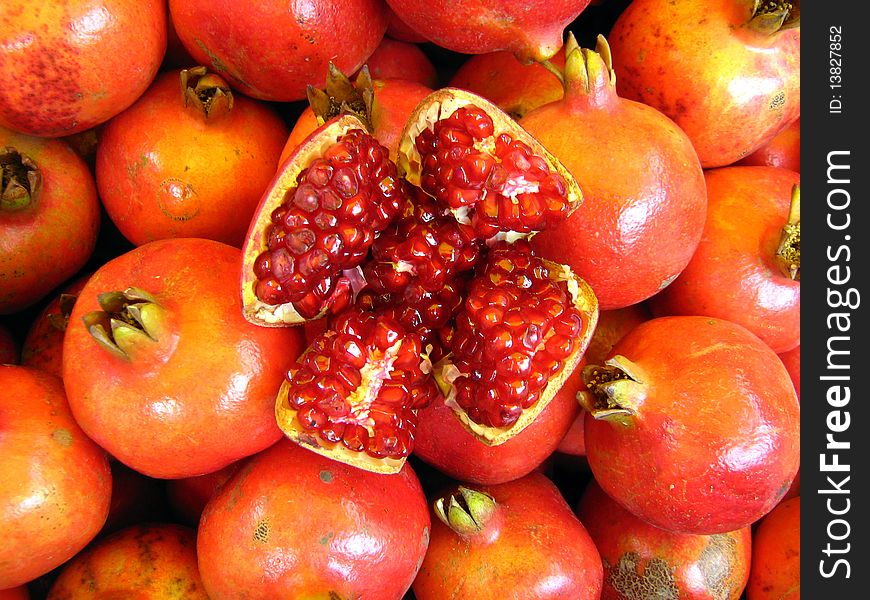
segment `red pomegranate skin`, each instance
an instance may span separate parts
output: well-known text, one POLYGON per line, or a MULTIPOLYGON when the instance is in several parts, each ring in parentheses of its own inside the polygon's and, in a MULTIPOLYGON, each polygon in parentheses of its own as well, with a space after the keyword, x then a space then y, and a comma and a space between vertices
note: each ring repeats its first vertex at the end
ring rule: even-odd
POLYGON ((579 49, 566 58, 565 98, 530 111, 519 123, 562 161, 584 190, 584 202, 558 226, 534 236, 531 246, 543 257, 567 264, 593 288, 602 310, 618 309, 648 299, 669 284, 687 265, 701 237, 706 209, 706 193, 703 173, 692 143, 682 130, 658 110, 617 95, 611 72, 599 53, 588 53, 584 68, 579 49), (579 63, 587 78, 575 76, 573 64, 579 63), (578 141, 585 149, 578 152, 578 141))
POLYGON ((0 520, 4 527, 3 541, 0 545, 0 590, 25 584, 59 566, 77 553, 97 535, 108 515, 112 485, 112 479, 106 453, 85 435, 71 414, 61 380, 55 376, 29 367, 0 365, 0 453, 0 520))
POLYGON ((800 600, 800 497, 798 496, 781 504, 762 519, 753 536, 753 553, 751 571, 747 591, 747 600, 800 600))
POLYGON ((772 139, 766 144, 754 152, 735 163, 738 166, 765 166, 783 168, 800 173, 800 117, 783 129, 772 139))
POLYGON ((5 0, 0 7, 0 126, 37 136, 58 137, 83 131, 104 122, 129 106, 142 94, 156 74, 166 49, 166 4, 163 0, 70 0, 63 2, 33 2, 29 0, 5 0))
POLYGON ((19 154, 32 160, 41 176, 41 184, 27 205, 17 209, 0 206, 0 281, 0 314, 13 313, 33 305, 81 269, 91 256, 95 248, 100 224, 100 208, 93 176, 84 162, 65 142, 19 134, 0 127, 0 148, 14 148, 19 154))
POLYGON ((418 44, 428 42, 426 38, 416 32, 399 18, 389 7, 387 7, 388 21, 387 31, 385 35, 395 40, 418 44))
POLYGON ((209 500, 213 497, 217 490, 237 472, 243 461, 236 461, 219 470, 202 475, 191 477, 170 480, 166 481, 166 492, 169 504, 175 515, 181 522, 194 526, 198 524, 202 513, 209 500))
POLYGON ((30 596, 28 588, 26 585, 22 585, 11 588, 0 590, 0 600, 29 600, 30 596))
POLYGON ((604 582, 601 600, 646 600, 650 598, 678 598, 682 600, 739 600, 748 580, 751 555, 751 530, 748 526, 732 532, 709 535, 695 535, 670 532, 653 526, 634 516, 605 494, 593 479, 588 485, 577 508, 577 515, 585 525, 601 555, 604 567, 604 582))
POLYGON ((381 80, 390 79, 400 79, 414 81, 429 88, 435 88, 438 84, 438 76, 434 65, 420 47, 414 44, 395 40, 385 37, 366 61, 372 78, 381 80))
POLYGON ((418 421, 413 453, 428 464, 456 480, 478 484, 498 484, 517 479, 531 472, 551 455, 581 409, 574 396, 582 383, 579 367, 567 380, 562 388, 531 424, 505 443, 493 446, 482 443, 463 427, 453 410, 438 399, 417 413, 418 421))
POLYGON ((639 395, 635 414, 620 420, 597 420, 587 413, 585 427, 587 457, 594 476, 605 492, 629 511, 652 524, 671 531, 700 534, 724 533, 746 527, 771 510, 784 495, 799 468, 800 408, 789 376, 778 357, 756 336, 739 325, 721 319, 683 316, 655 318, 635 328, 614 346, 610 356, 623 355, 640 370, 639 378, 646 385, 646 397, 639 395))
POLYGON ((639 0, 631 3, 616 21, 610 32, 614 67, 618 74, 617 87, 621 96, 653 106, 673 119, 692 141, 704 168, 728 165, 755 151, 800 115, 800 29, 796 28, 769 34, 757 32, 747 25, 752 15, 754 0, 694 0, 675 2, 668 0, 639 0))
POLYGON ((138 247, 104 264, 93 274, 77 298, 65 335, 63 350, 63 377, 72 410, 84 430, 117 459, 147 476, 158 478, 187 477, 211 472, 268 447, 282 436, 274 417, 275 396, 286 371, 303 349, 303 334, 300 328, 259 328, 244 319, 237 287, 242 255, 239 249, 207 239, 180 238, 155 241, 138 247), (161 311, 150 333, 152 340, 139 336, 126 357, 111 353, 90 334, 82 317, 101 308, 97 300, 100 293, 124 290, 132 286, 150 294, 161 311))
POLYGON ((276 0, 245 4, 243 9, 233 0, 169 0, 169 8, 175 29, 184 46, 195 60, 228 80, 233 88, 255 98, 282 102, 305 99, 307 85, 323 88, 330 60, 344 73, 352 73, 359 69, 381 41, 388 24, 383 0, 346 0, 339 3, 326 0, 288 3, 276 0))
POLYGON ((274 175, 288 130, 283 120, 271 106, 238 94, 234 95, 232 108, 226 113, 207 117, 203 110, 185 102, 180 82, 180 69, 161 74, 135 104, 108 122, 102 130, 96 157, 96 179, 101 199, 111 219, 125 237, 136 245, 171 237, 194 237, 211 239, 240 248, 261 196, 274 175))
POLYGON ((197 543, 200 571, 211 600, 243 597, 249 600, 284 598, 353 598, 357 600, 400 600, 410 587, 429 543, 430 521, 425 497, 415 474, 407 462, 399 473, 387 475, 372 473, 329 459, 284 439, 252 458, 209 501, 200 521, 197 543))
POLYGON ((799 402, 800 400, 800 344, 793 349, 779 354, 779 356, 785 366, 794 385, 799 402))
POLYGON ((649 301, 654 315, 705 315, 729 320, 742 325, 760 337, 777 353, 788 351, 800 343, 800 281, 793 280, 781 272, 774 259, 783 228, 788 219, 792 185, 800 183, 800 175, 791 171, 770 167, 726 167, 706 171, 708 210, 701 240, 696 251, 688 265, 673 283, 649 301))
POLYGON ((602 586, 602 565, 599 553, 584 526, 573 513, 555 485, 542 473, 534 472, 516 480, 492 486, 469 486, 493 497, 497 505, 496 512, 477 535, 465 537, 454 531, 436 517, 432 516, 432 532, 429 548, 413 587, 416 600, 441 600, 445 598, 473 598, 477 600, 555 600, 560 599, 599 600, 602 586))

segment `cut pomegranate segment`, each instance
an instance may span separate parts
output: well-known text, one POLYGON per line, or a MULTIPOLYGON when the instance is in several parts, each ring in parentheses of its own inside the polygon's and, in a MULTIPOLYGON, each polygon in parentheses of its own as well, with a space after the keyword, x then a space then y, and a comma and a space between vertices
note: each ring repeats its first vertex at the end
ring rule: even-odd
POLYGON ((387 227, 400 210, 403 186, 385 148, 366 132, 364 124, 354 116, 344 115, 326 123, 301 144, 283 166, 262 199, 248 232, 243 250, 242 296, 246 319, 260 325, 277 326, 300 322, 340 311, 351 303, 354 295, 362 286, 361 264, 378 232, 387 227))
POLYGON ((422 342, 419 335, 408 331, 397 321, 384 315, 352 307, 333 320, 329 329, 317 337, 288 373, 280 389, 276 404, 276 414, 279 426, 290 439, 307 448, 336 460, 370 471, 385 473, 398 473, 412 449, 417 410, 427 405, 438 392, 431 374, 431 364, 422 353, 422 342))
POLYGON ((496 445, 503 443, 527 427, 548 403, 580 362, 597 323, 598 313, 597 301, 590 287, 566 267, 533 255, 527 241, 519 240, 511 245, 501 241, 491 248, 486 261, 471 281, 466 299, 456 318, 455 326, 447 339, 449 355, 435 367, 435 374, 447 398, 446 402, 456 413, 465 427, 485 444, 496 445))
POLYGON ((404 132, 397 159, 400 175, 435 198, 440 205, 450 210, 459 222, 470 224, 479 238, 513 240, 552 226, 561 221, 581 203, 582 192, 574 179, 555 157, 497 106, 473 93, 453 88, 445 88, 428 95, 413 112, 404 132))

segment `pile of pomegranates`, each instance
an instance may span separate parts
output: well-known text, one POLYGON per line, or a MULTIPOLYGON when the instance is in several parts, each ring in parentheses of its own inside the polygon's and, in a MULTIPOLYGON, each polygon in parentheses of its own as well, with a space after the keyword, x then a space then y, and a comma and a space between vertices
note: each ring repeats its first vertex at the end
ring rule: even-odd
POLYGON ((0 599, 151 598, 391 600, 490 599, 772 599, 799 592, 800 577, 793 560, 799 528, 800 348, 799 2, 747 0, 406 1, 376 0, 235 3, 224 0, 5 0, 0 6, 0 511, 0 599))

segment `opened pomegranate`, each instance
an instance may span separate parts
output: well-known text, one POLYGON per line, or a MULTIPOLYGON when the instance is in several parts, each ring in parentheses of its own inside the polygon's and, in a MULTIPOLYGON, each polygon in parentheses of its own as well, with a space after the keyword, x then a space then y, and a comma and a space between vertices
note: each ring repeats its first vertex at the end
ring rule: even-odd
POLYGON ((582 201, 583 194, 576 182, 556 158, 496 105, 473 93, 453 88, 445 88, 432 93, 420 103, 408 121, 399 150, 398 164, 400 173, 435 199, 442 207, 450 209, 459 222, 469 223, 481 239, 505 238, 509 240, 551 227, 565 219, 582 201))
POLYGON ((310 449, 340 461, 368 470, 386 473, 398 473, 411 451, 416 420, 415 411, 427 405, 437 392, 431 374, 431 364, 422 355, 422 342, 418 334, 409 332, 395 320, 354 307, 336 317, 328 330, 316 338, 289 371, 278 395, 276 410, 279 426, 289 438, 310 449))
POLYGON ((228 80, 233 88, 255 98, 282 102, 305 99, 307 85, 323 86, 330 59, 344 72, 352 73, 359 69, 381 40, 387 28, 387 17, 384 3, 380 0, 345 0, 339 4, 331 0, 312 0, 289 3, 278 0, 266 0, 241 6, 233 0, 170 0, 169 7, 175 29, 184 46, 198 63, 207 66, 228 80))
POLYGON ((129 106, 142 94, 156 74, 166 48, 166 4, 164 0, 74 0, 46 3, 27 0, 4 0, 0 5, 0 125, 35 136, 59 137, 83 131, 104 122, 129 106))
POLYGON ((431 0, 425 3, 412 0, 387 0, 390 7, 401 20, 429 41, 456 52, 474 54, 506 50, 513 52, 523 62, 541 61, 552 57, 562 45, 563 30, 589 5, 589 0, 550 0, 546 2, 513 2, 506 0, 468 0, 459 4, 446 0, 431 0))
POLYGON ((599 554, 584 526, 576 517, 554 484, 541 473, 532 473, 517 480, 493 486, 459 486, 439 495, 433 504, 432 531, 429 548, 413 586, 417 600, 442 600, 450 597, 483 600, 523 599, 550 600, 565 599, 598 600, 602 585, 602 566, 599 554))
POLYGON ((447 397, 446 403, 453 408, 464 425, 484 442, 491 445, 503 443, 528 426, 546 406, 578 364, 595 328, 598 314, 597 302, 590 288, 562 265, 546 262, 532 253, 527 241, 519 240, 511 245, 501 241, 492 247, 470 283, 466 299, 445 342, 451 354, 437 368, 438 377, 447 397))
POLYGON ((616 95, 618 76, 611 63, 608 42, 599 35, 595 50, 581 49, 572 35, 566 43, 565 88, 564 98, 531 111, 519 122, 563 162, 584 189, 584 203, 562 222, 534 237, 531 245, 543 257, 565 263, 592 287, 603 310, 617 309, 644 301, 669 284, 688 264, 702 235, 706 205, 706 190, 702 169, 690 139, 667 117, 653 108, 616 95))
POLYGON ((692 141, 704 168, 728 165, 751 153, 766 143, 800 115, 800 0, 694 0, 675 2, 668 0, 636 0, 629 5, 616 21, 609 35, 612 44, 614 66, 619 75, 617 85, 620 95, 655 107, 674 120, 692 141))
POLYGON ((362 284, 360 265, 366 257, 376 234, 386 228, 400 210, 404 188, 385 147, 367 133, 363 122, 351 115, 344 115, 329 122, 314 132, 284 164, 263 197, 246 236, 241 283, 245 318, 258 325, 279 326, 322 316, 328 311, 338 313, 352 302, 353 296, 362 284))
POLYGON ((603 492, 594 480, 588 484, 577 508, 577 514, 586 527, 601 555, 604 568, 604 583, 601 600, 646 600, 653 599, 706 600, 740 600, 749 575, 751 548, 751 532, 748 526, 735 531, 709 535, 698 535, 670 532, 649 524, 630 513, 603 492))
POLYGON ((800 457, 800 410, 793 386, 781 361, 763 341, 742 326, 724 320, 695 316, 654 318, 636 327, 618 342, 603 365, 587 365, 582 372, 587 389, 578 396, 586 411, 585 436, 587 455, 593 475, 607 495, 640 518, 660 528, 685 533, 710 534, 734 531, 751 524, 772 509, 786 492, 798 469, 800 457))
POLYGON ((654 315, 704 315, 726 319, 744 326, 762 339, 777 353, 788 351, 800 343, 800 175, 787 170, 771 167, 732 167, 705 171, 709 206, 701 240, 688 265, 672 284, 649 301, 654 315))

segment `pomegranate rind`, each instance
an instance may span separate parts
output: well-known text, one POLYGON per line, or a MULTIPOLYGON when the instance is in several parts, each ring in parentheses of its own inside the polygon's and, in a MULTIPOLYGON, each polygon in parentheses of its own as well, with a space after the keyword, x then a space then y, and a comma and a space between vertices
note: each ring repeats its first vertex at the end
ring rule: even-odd
POLYGON ((528 427, 547 406, 581 362, 598 322, 599 311, 597 299, 591 287, 583 280, 574 274, 568 266, 542 259, 554 280, 566 282, 575 308, 580 312, 583 328, 577 339, 574 352, 568 357, 559 373, 549 380, 537 402, 523 412, 521 416, 512 424, 506 427, 493 427, 480 424, 473 421, 455 399, 456 389, 452 383, 462 372, 450 361, 450 354, 433 367, 436 380, 445 398, 445 404, 450 407, 465 429, 481 442, 489 446, 495 446, 503 444, 528 427))
MULTIPOLYGON (((533 153, 545 159, 551 169, 560 175, 566 184, 566 197, 569 207, 568 214, 579 207, 583 200, 583 192, 576 180, 563 164, 515 120, 495 104, 479 95, 457 88, 447 87, 436 91, 425 97, 412 112, 405 127, 398 147, 397 166, 399 175, 417 187, 421 187, 422 158, 416 146, 416 138, 426 129, 433 130, 436 122, 446 119, 458 109, 467 106, 473 106, 483 110, 493 120, 494 128, 493 140, 503 133, 508 133, 516 140, 521 141, 529 146, 533 153)), ((505 232, 503 237, 509 241, 523 237, 531 237, 534 233, 505 232)))
POLYGON ((367 126, 358 117, 351 115, 342 115, 325 123, 309 135, 284 162, 262 197, 249 227, 242 249, 242 268, 240 280, 240 289, 244 319, 254 324, 266 327, 284 327, 320 318, 328 313, 328 307, 310 319, 302 316, 291 303, 272 305, 261 301, 256 295, 255 288, 258 280, 253 270, 257 257, 267 249, 267 239, 272 212, 282 204, 288 191, 297 186, 298 175, 349 131, 356 129, 368 132, 367 126))
POLYGON ((280 388, 277 396, 275 409, 277 424, 287 438, 301 446, 326 457, 367 471, 384 474, 394 474, 400 471, 406 460, 387 457, 383 458, 376 458, 364 452, 356 452, 347 448, 339 442, 332 444, 305 430, 299 421, 297 415, 297 411, 290 406, 289 399, 290 382, 285 379, 280 388))

